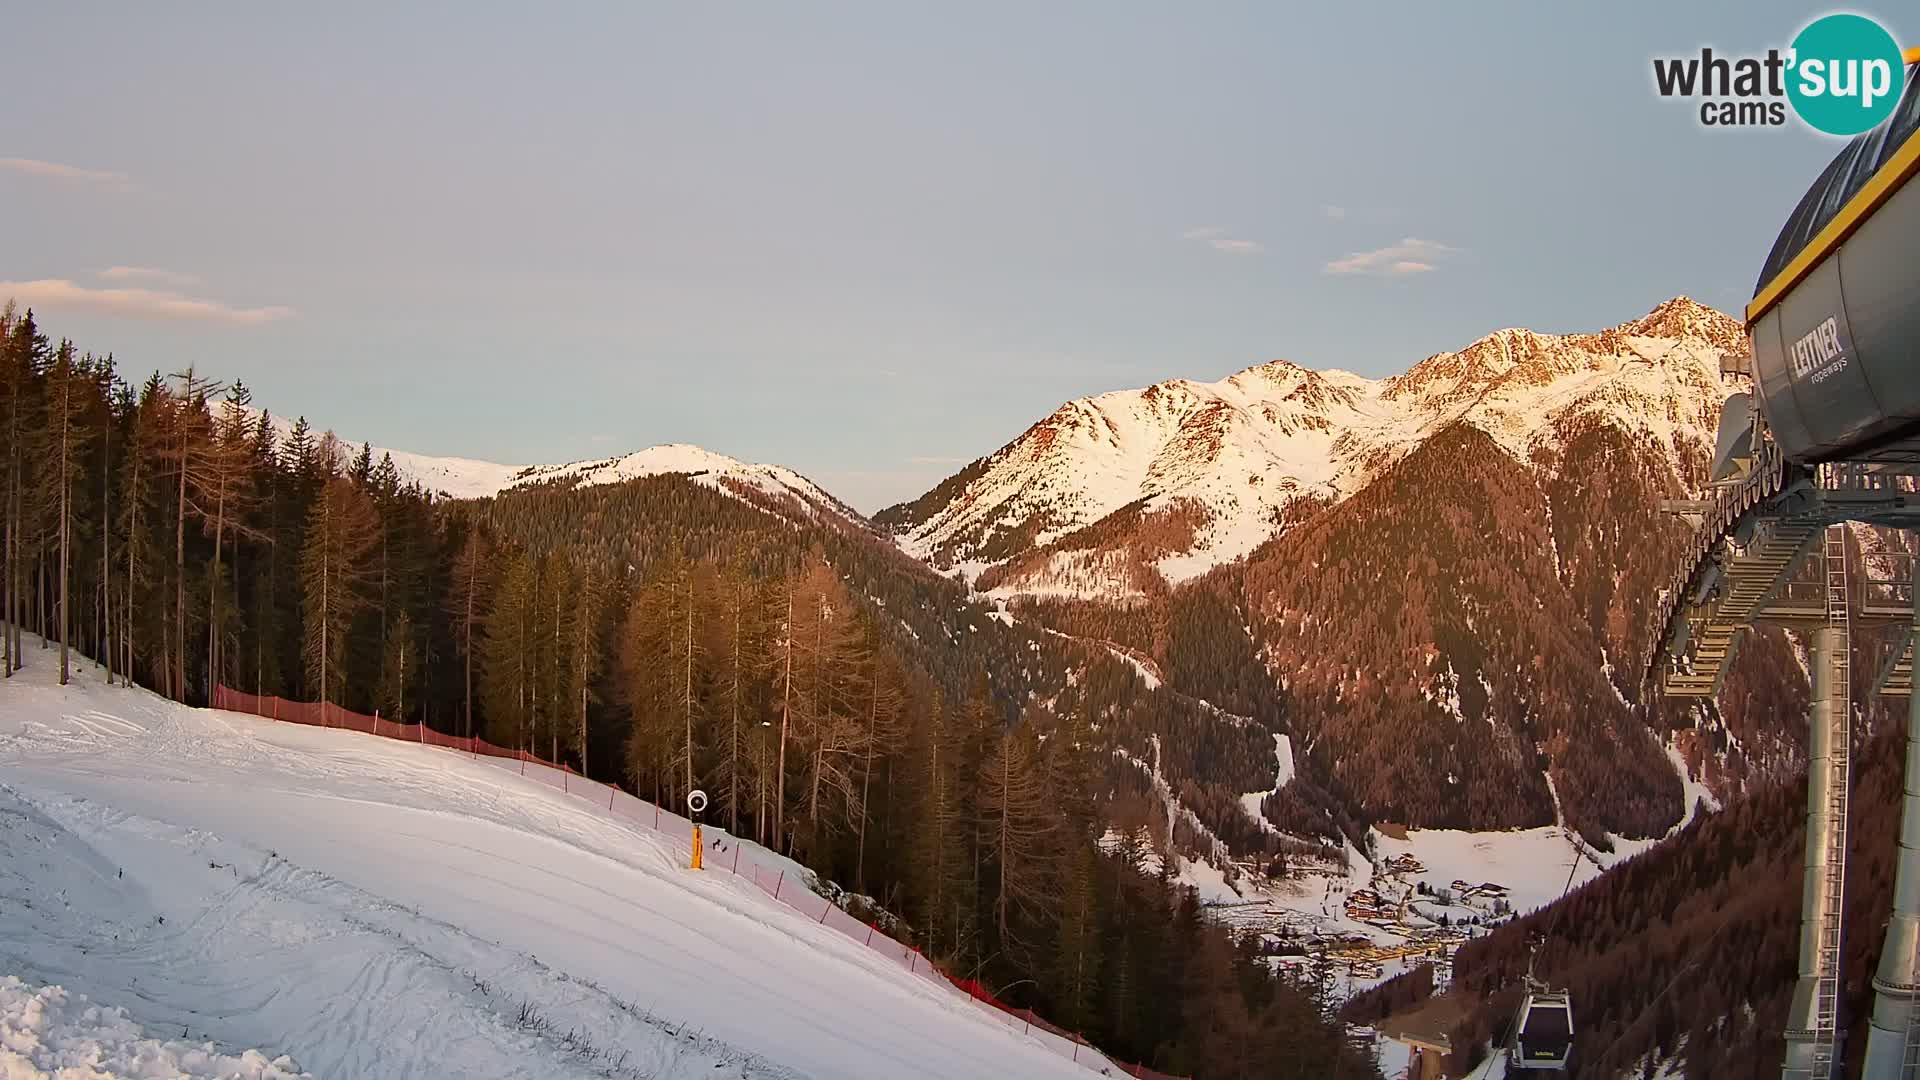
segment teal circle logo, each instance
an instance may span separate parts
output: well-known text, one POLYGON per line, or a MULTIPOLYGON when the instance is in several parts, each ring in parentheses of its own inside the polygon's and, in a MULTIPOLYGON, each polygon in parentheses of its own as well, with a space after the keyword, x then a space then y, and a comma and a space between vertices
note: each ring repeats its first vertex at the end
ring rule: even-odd
POLYGON ((1793 40, 1787 83, 1788 98, 1801 119, 1816 130, 1834 136, 1850 136, 1869 131, 1886 121, 1900 101, 1906 75, 1901 49, 1891 34, 1874 20, 1853 13, 1829 14, 1809 24, 1793 40))

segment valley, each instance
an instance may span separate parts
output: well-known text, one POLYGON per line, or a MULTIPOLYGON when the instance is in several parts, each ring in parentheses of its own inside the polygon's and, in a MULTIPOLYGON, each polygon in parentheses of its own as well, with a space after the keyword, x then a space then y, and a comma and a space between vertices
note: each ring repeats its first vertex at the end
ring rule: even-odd
MULTIPOLYGON (((229 393, 221 403, 151 380, 138 401, 220 452, 187 486, 224 483, 239 496, 231 534, 181 536, 185 548, 237 568, 232 578, 150 569, 131 580, 168 619, 142 624, 108 603, 93 641, 123 670, 194 700, 204 679, 341 702, 529 748, 670 803, 705 777, 730 829, 799 860, 850 906, 909 925, 928 954, 1038 988, 1014 999, 1098 1031, 1103 1046, 1177 1071, 1204 1051, 1144 1042, 1120 1019, 1137 999, 1082 997, 1047 954, 1077 948, 1112 972, 1177 961, 1133 940, 1187 906, 1218 934, 1252 942, 1238 960, 1332 1010, 1425 972, 1449 986, 1461 961, 1515 919, 1546 911, 1751 789, 1770 786, 1802 759, 1792 713, 1808 691, 1790 639, 1775 631, 1743 651, 1723 707, 1679 709, 1634 683, 1652 646, 1650 586, 1685 529, 1657 509, 1700 484, 1718 405, 1718 354, 1741 343, 1730 318, 1681 298, 1613 329, 1565 336, 1503 330, 1381 381, 1272 363, 1212 384, 1169 384, 1073 402, 915 501, 866 517, 797 472, 679 444, 561 465, 507 465, 357 445, 229 393), (359 564, 335 670, 315 666, 310 605, 315 553, 359 564), (224 580, 203 616, 226 621, 224 654, 182 665, 176 583, 191 597, 224 580), (1120 898, 1073 912, 1075 891, 1118 876, 1120 898), (1054 816, 1042 788, 1084 791, 1085 811, 1054 816), (926 858, 988 853, 977 877, 926 858), (1119 939, 1076 939, 1076 917, 1121 929, 1119 939), (366 515, 361 534, 329 539, 332 515, 366 515), (307 553, 280 570, 266 537, 307 553), (1075 853, 1077 836, 1101 837, 1092 866, 1075 853), (983 830, 982 812, 1017 823, 983 830)), ((121 446, 164 445, 181 431, 132 410, 121 446)), ((197 510, 159 490, 136 505, 141 530, 197 510)), ((1396 1060, 1390 1043, 1356 1030, 1325 1052, 1396 1060)))

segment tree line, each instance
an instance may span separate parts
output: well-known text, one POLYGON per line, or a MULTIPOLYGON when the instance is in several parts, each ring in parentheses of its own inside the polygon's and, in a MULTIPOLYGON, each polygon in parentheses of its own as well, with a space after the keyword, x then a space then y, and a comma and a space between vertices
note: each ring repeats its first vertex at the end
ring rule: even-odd
POLYGON ((710 820, 798 859, 828 881, 846 883, 849 909, 890 923, 952 972, 1083 1033, 1116 1055, 1206 1077, 1375 1075, 1312 990, 1275 974, 1252 946, 1205 919, 1170 874, 1144 874, 1136 840, 1102 848, 1103 804, 1119 796, 1111 739, 1169 727, 1170 698, 1129 701, 1137 685, 1117 660, 1047 708, 1031 687, 1081 682, 1049 635, 1017 633, 876 554, 882 544, 839 527, 801 524, 684 477, 655 477, 603 490, 544 484, 489 500, 452 501, 403 476, 390 458, 254 408, 248 388, 190 369, 125 382, 113 360, 47 337, 32 312, 0 311, 0 554, 0 629, 7 677, 29 663, 57 663, 62 683, 89 661, 112 683, 143 686, 188 705, 208 702, 216 685, 332 705, 528 750, 673 806, 697 785, 711 794, 710 820), (616 502, 632 516, 606 527, 616 502))

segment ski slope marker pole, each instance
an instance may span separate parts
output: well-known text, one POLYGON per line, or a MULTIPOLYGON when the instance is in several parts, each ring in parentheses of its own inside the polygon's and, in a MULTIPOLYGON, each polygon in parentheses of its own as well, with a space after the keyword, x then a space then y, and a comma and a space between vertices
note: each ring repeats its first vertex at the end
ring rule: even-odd
POLYGON ((708 803, 704 790, 694 789, 687 794, 687 805, 691 815, 691 869, 698 870, 703 869, 703 845, 700 818, 708 803))

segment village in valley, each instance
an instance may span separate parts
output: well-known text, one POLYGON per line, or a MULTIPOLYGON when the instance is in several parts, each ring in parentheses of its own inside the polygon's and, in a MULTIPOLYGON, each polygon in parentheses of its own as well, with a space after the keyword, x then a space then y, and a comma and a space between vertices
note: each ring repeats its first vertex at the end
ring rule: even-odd
POLYGON ((1399 853, 1370 865, 1350 848, 1346 867, 1301 858, 1288 864, 1280 878, 1270 877, 1253 865, 1239 866, 1240 901, 1216 897, 1210 908, 1215 917, 1235 928, 1259 933, 1263 948, 1277 965, 1294 967, 1338 997, 1350 996, 1422 962, 1434 964, 1436 983, 1444 985, 1450 975, 1454 951, 1472 935, 1505 921, 1512 913, 1509 887, 1498 882, 1455 879, 1439 887, 1428 882, 1428 866, 1412 853, 1399 853))

